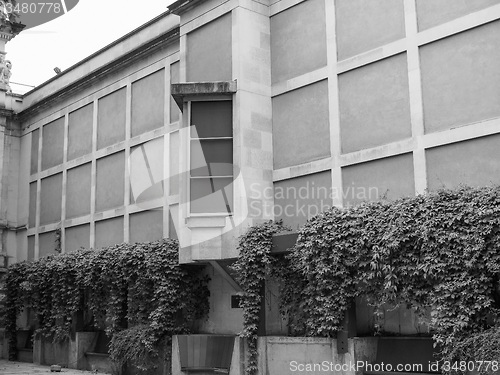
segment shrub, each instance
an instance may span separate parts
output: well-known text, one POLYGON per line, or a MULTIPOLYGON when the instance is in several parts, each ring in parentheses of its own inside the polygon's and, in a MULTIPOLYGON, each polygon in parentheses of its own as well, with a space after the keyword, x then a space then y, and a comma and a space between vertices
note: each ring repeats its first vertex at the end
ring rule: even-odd
POLYGON ((445 372, 453 374, 462 374, 476 372, 479 374, 491 374, 500 370, 500 327, 498 324, 483 331, 475 333, 467 337, 458 338, 454 340, 453 345, 445 357, 442 359, 445 372))
POLYGON ((257 373, 257 335, 259 323, 262 295, 262 291, 265 285, 265 281, 270 273, 272 262, 271 251, 273 235, 285 231, 286 229, 281 222, 268 221, 252 227, 240 238, 238 247, 239 253, 239 257, 232 267, 237 274, 237 280, 240 284, 244 292, 240 305, 243 309, 244 329, 241 336, 247 338, 248 348, 248 361, 246 369, 247 375, 253 375, 257 373))
POLYGON ((95 324, 104 323, 103 327, 112 339, 110 350, 113 358, 119 362, 130 360, 141 368, 145 366, 145 356, 157 357, 157 344, 174 334, 189 332, 192 322, 208 313, 209 304, 208 277, 203 275, 199 267, 193 268, 178 265, 178 242, 170 239, 155 242, 138 244, 120 244, 97 250, 79 250, 71 253, 54 255, 32 262, 23 262, 12 265, 7 273, 7 325, 6 330, 10 340, 10 359, 16 359, 16 316, 22 308, 31 308, 36 317, 37 332, 57 340, 69 339, 75 314, 85 307, 93 314, 95 324))
MULTIPOLYGON (((389 202, 372 202, 345 209, 335 207, 312 218, 300 229, 297 243, 284 260, 274 262, 269 256, 271 236, 281 230, 275 223, 254 227, 241 240, 237 268, 242 274, 240 281, 246 293, 245 334, 256 342, 260 296, 259 291, 267 274, 275 274, 281 279, 281 311, 288 316, 290 332, 301 335, 334 337, 340 329, 346 310, 356 296, 364 296, 374 308, 375 318, 380 314, 384 305, 406 305, 421 313, 431 310, 430 328, 436 343, 441 349, 443 358, 453 358, 457 355, 469 358, 474 353, 489 358, 497 353, 488 341, 497 342, 498 329, 491 329, 492 317, 497 317, 500 306, 499 282, 500 278, 500 187, 486 187, 480 188, 462 187, 455 190, 444 190, 389 202), (465 351, 471 344, 472 352, 465 351)), ((384 327, 377 325, 376 330, 381 331, 384 327)))

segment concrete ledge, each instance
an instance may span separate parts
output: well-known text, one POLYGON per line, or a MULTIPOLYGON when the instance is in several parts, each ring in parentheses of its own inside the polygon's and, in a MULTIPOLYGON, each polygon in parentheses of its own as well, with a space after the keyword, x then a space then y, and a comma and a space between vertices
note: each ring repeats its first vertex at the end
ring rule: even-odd
POLYGON ((192 82, 171 84, 171 94, 174 99, 181 110, 183 110, 184 97, 194 97, 210 95, 231 95, 237 92, 237 80, 232 81, 224 81, 202 82, 192 82))
POLYGON ((226 219, 227 215, 222 216, 193 216, 186 218, 186 224, 189 229, 198 228, 221 228, 226 226, 226 219))

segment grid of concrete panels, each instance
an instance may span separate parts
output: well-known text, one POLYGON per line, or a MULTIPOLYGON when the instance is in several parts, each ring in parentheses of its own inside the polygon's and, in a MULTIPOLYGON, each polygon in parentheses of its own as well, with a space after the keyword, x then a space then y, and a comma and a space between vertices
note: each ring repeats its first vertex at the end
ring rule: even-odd
MULTIPOLYGON (((65 252, 70 252, 82 248, 99 248, 124 242, 124 215, 112 218, 98 221, 95 222, 95 242, 93 247, 90 243, 90 230, 91 224, 82 224, 65 228, 65 243, 64 248, 65 252)), ((155 209, 137 212, 129 215, 130 228, 129 231, 129 243, 153 241, 164 237, 163 218, 163 208, 155 209)), ((52 254, 54 254, 56 246, 56 231, 47 231, 39 234, 38 258, 52 254)), ((35 259, 35 234, 28 237, 28 260, 35 259)), ((170 230, 175 239, 175 228, 171 225, 170 230)), ((171 221, 170 217, 169 226, 171 221)))
MULTIPOLYGON (((481 185, 500 183, 499 131, 500 127, 500 72, 497 67, 500 56, 500 1, 455 2, 451 0, 391 0, 375 3, 362 0, 283 0, 271 5, 271 25, 274 167, 275 200, 279 216, 293 226, 301 225, 310 215, 303 213, 304 200, 279 197, 283 190, 297 191, 308 180, 331 192, 331 203, 338 206, 356 204, 363 200, 392 199, 442 187, 454 187, 460 184, 481 185), (293 217, 280 216, 291 203, 299 214, 293 217), (296 46, 281 49, 287 35, 292 35, 296 46), (312 27, 305 28, 298 20, 307 16, 312 27)), ((319 201, 312 204, 321 206, 324 202, 319 201)))
POLYGON ((82 105, 69 107, 61 111, 61 117, 43 123, 31 132, 31 146, 28 233, 28 259, 34 259, 53 253, 56 247, 56 232, 61 229, 61 248, 65 251, 92 247, 97 248, 121 242, 141 242, 176 235, 169 206, 178 189, 178 181, 172 177, 166 185, 163 181, 169 170, 178 168, 176 160, 166 150, 178 150, 177 137, 179 110, 168 94, 171 81, 176 82, 179 78, 179 63, 170 58, 120 80, 112 89, 106 88, 94 93, 90 99, 81 100, 82 105))

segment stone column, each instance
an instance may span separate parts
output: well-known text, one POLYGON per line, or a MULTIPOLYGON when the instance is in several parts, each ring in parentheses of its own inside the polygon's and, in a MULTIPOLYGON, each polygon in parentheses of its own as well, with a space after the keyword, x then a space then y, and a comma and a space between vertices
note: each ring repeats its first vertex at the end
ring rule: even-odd
MULTIPOLYGON (((0 15, 0 310, 3 306, 3 301, 5 297, 5 290, 4 286, 6 273, 9 262, 7 254, 7 243, 13 243, 8 239, 15 237, 15 233, 17 225, 17 219, 12 222, 11 218, 17 214, 9 211, 9 200, 13 199, 9 194, 12 190, 9 185, 9 180, 11 180, 10 171, 19 169, 19 165, 12 165, 13 162, 19 164, 19 156, 17 152, 11 150, 11 146, 13 142, 12 136, 17 134, 11 120, 13 112, 11 106, 11 89, 9 84, 10 76, 11 62, 5 59, 5 44, 19 33, 25 27, 21 23, 17 22, 17 16, 12 14, 8 17, 2 12, 0 15)), ((4 329, 0 326, 0 358, 5 358, 7 351, 7 341, 4 337, 4 329)), ((20 143, 18 139, 13 144, 20 143)), ((17 196, 15 198, 17 202, 17 196)))

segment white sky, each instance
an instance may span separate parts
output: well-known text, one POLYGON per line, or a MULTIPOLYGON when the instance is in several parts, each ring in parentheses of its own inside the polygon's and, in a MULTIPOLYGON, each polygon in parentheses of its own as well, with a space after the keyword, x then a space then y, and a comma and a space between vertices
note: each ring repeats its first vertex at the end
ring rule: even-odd
MULTIPOLYGON (((11 41, 6 44, 7 59, 12 62, 12 71, 11 82, 21 83, 34 86, 38 85, 55 76, 54 68, 58 67, 63 71, 86 57, 166 11, 173 0, 145 0, 141 1, 123 0, 80 0, 76 7, 66 14, 54 20, 39 26, 23 31, 11 41)), ((21 93, 28 92, 31 88, 10 84, 14 93, 21 93)))

